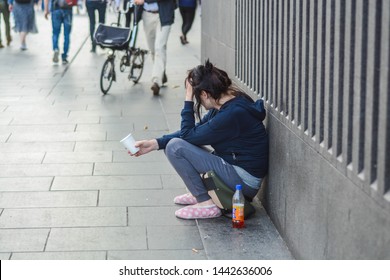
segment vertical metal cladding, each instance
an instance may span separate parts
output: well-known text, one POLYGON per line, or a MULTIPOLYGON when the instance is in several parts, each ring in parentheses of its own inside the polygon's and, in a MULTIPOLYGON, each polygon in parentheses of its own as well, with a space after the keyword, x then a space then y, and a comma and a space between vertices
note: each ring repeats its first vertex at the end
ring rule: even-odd
POLYGON ((293 0, 289 1, 277 0, 254 1, 250 0, 236 0, 236 77, 250 90, 266 101, 269 110, 306 142, 320 153, 336 168, 380 203, 390 203, 390 76, 389 72, 390 64, 389 46, 390 38, 390 1, 386 0, 293 0))

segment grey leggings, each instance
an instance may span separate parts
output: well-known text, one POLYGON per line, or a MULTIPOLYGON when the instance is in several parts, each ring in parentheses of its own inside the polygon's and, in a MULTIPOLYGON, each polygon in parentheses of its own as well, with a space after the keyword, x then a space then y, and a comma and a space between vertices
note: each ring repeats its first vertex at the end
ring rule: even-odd
POLYGON ((203 183, 200 175, 212 170, 234 191, 237 184, 241 184, 243 187, 243 192, 245 196, 252 198, 256 195, 257 190, 249 187, 244 183, 235 170, 233 166, 226 162, 221 158, 208 152, 208 151, 179 138, 175 138, 170 140, 165 149, 165 153, 168 159, 184 182, 186 186, 193 196, 195 196, 198 202, 202 202, 211 199, 206 188, 203 183))

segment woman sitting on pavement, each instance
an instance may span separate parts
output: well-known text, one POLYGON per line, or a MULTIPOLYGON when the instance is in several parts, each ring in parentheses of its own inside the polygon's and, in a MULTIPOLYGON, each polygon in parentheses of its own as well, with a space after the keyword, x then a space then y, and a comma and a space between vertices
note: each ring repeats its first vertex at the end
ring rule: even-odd
POLYGON ((268 167, 268 135, 262 122, 266 114, 262 100, 253 101, 251 97, 232 86, 232 82, 225 71, 213 66, 210 62, 206 61, 205 65, 200 65, 189 71, 186 81, 186 91, 184 107, 181 113, 181 129, 174 133, 166 135, 156 139, 136 141, 135 146, 141 149, 134 155, 137 157, 155 150, 164 149, 168 159, 184 182, 190 193, 174 197, 175 204, 189 205, 176 211, 175 215, 179 218, 186 219, 196 219, 213 218, 221 216, 221 211, 213 202, 202 180, 201 175, 212 170, 234 191, 237 184, 242 184, 244 196, 251 200, 257 193, 261 185, 262 178, 266 175, 268 167), (195 114, 200 120, 200 111, 202 105, 208 112, 197 124, 195 120, 195 114), (212 154, 201 146, 208 144, 215 150, 212 154), (196 102, 194 107, 194 97, 196 102))

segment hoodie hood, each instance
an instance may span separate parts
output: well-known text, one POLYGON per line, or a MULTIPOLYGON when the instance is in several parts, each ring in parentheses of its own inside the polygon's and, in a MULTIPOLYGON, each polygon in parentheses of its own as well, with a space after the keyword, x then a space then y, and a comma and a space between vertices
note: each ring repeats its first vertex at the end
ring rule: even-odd
POLYGON ((238 96, 240 97, 237 97, 237 101, 236 105, 240 106, 246 109, 252 115, 260 121, 264 120, 266 116, 266 113, 264 105, 264 101, 261 99, 259 99, 254 102, 242 96, 238 96))

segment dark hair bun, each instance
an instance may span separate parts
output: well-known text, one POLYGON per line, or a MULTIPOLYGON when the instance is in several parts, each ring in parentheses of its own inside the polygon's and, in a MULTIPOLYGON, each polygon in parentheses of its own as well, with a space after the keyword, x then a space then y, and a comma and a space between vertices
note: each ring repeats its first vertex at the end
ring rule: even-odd
POLYGON ((206 72, 211 73, 212 73, 214 67, 213 65, 209 60, 208 58, 205 62, 205 65, 204 65, 206 72))

